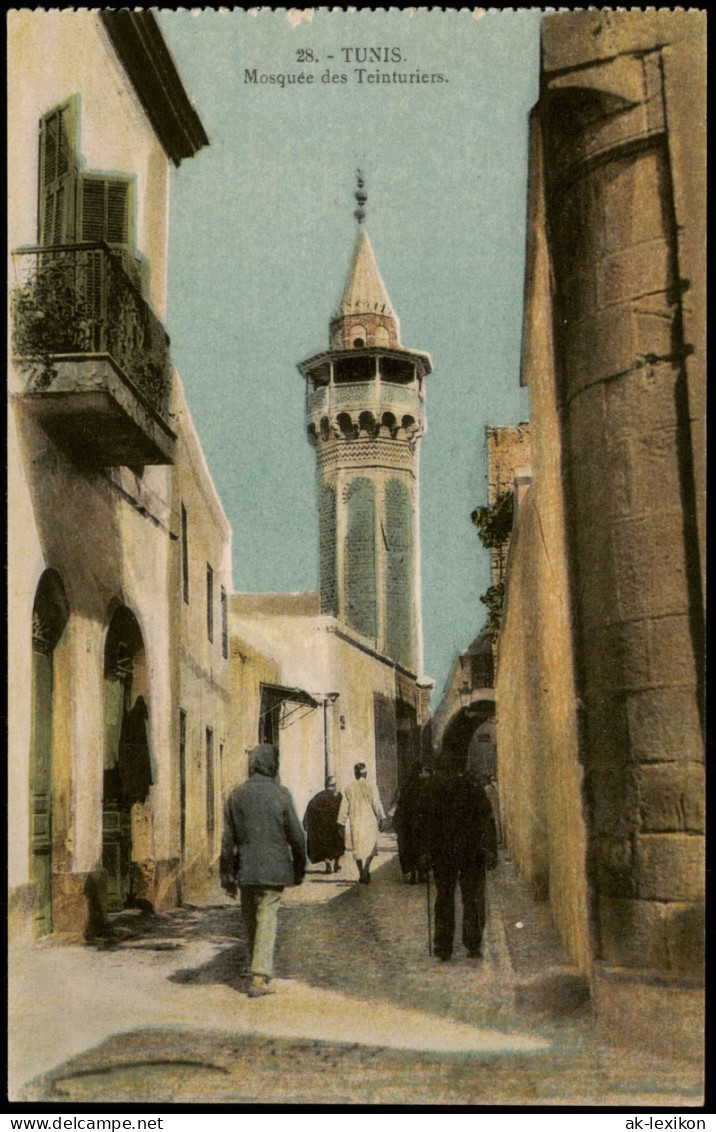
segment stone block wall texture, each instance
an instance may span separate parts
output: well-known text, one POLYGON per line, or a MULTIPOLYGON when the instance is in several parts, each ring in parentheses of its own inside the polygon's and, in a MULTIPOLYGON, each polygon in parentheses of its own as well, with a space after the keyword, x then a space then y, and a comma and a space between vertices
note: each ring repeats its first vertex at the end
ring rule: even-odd
POLYGON ((488 503, 494 503, 498 497, 508 491, 512 490, 515 478, 520 475, 528 475, 532 464, 532 448, 529 422, 524 422, 516 426, 487 426, 486 431, 486 439, 488 459, 488 503))
POLYGON ((704 62, 705 13, 616 13, 579 12, 545 18, 540 120, 545 139, 546 209, 553 273, 556 378, 564 448, 567 530, 579 689, 584 708, 582 754, 588 838, 588 875, 594 902, 594 934, 597 956, 607 964, 697 974, 702 959, 703 841, 702 831, 703 587, 703 249, 695 235, 703 230, 704 62))
POLYGON ((408 668, 413 668, 415 663, 414 646, 413 577, 414 570, 412 493, 409 488, 398 479, 390 479, 385 486, 385 521, 387 549, 386 592, 386 642, 388 654, 408 668))
POLYGON ((345 491, 345 501, 347 512, 345 582, 346 600, 346 621, 365 636, 375 639, 377 634, 376 548, 375 543, 375 486, 372 480, 365 477, 358 477, 349 484, 345 491))

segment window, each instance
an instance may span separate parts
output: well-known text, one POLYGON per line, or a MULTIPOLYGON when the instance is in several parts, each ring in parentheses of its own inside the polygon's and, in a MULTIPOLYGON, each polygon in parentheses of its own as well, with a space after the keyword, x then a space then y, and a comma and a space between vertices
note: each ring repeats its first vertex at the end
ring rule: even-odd
POLYGON ((179 716, 179 764, 180 786, 180 848, 182 863, 185 857, 186 841, 186 748, 187 714, 185 710, 180 709, 179 716))
POLYGON ((214 637, 213 610, 213 588, 214 573, 211 566, 207 564, 206 584, 207 592, 207 633, 209 641, 213 643, 214 637))
POLYGON ((187 605, 189 602, 189 562, 188 539, 188 521, 186 508, 182 502, 181 507, 181 538, 182 572, 183 600, 187 605))
POLYGON ((214 737, 212 728, 206 727, 206 817, 207 839, 210 851, 213 851, 215 828, 215 787, 214 764, 214 737))
POLYGON ((126 274, 140 294, 147 295, 149 286, 149 273, 147 261, 134 249, 134 221, 135 177, 127 175, 107 175, 102 173, 78 172, 79 139, 78 134, 78 97, 74 96, 65 103, 54 109, 40 120, 39 185, 38 214, 38 242, 44 246, 81 243, 106 243, 114 249, 126 274))
POLYGON ((117 252, 124 271, 140 293, 144 294, 148 285, 148 275, 146 263, 134 250, 134 178, 127 176, 123 177, 84 173, 79 175, 77 198, 77 228, 79 239, 83 242, 93 243, 102 242, 108 244, 117 252))
POLYGON ((222 653, 224 659, 228 659, 228 605, 227 594, 224 586, 221 586, 220 594, 221 612, 222 653))

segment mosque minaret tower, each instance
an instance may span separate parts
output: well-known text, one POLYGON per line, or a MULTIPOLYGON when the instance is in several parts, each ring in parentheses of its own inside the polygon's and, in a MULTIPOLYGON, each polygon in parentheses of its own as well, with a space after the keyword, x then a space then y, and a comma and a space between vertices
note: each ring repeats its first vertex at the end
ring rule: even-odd
POLYGON ((425 380, 432 368, 430 355, 405 348, 401 343, 399 322, 380 274, 364 223, 367 196, 359 169, 355 216, 358 228, 352 260, 340 303, 330 322, 329 348, 301 363, 298 368, 306 380, 306 422, 309 441, 316 449, 319 528, 321 612, 334 616, 370 641, 375 649, 420 678, 423 673, 419 506, 419 445, 425 430, 425 380))

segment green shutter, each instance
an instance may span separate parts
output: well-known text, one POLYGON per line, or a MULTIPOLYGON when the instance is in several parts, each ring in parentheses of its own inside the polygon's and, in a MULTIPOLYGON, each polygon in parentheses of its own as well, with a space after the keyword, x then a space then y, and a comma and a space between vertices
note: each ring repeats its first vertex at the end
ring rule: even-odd
POLYGON ((133 216, 133 182, 131 178, 108 177, 92 174, 81 174, 79 178, 78 207, 78 227, 81 242, 103 242, 122 249, 130 249, 133 244, 132 220, 133 216))
POLYGON ((107 232, 106 239, 109 244, 116 244, 129 245, 129 182, 109 179, 106 183, 107 201, 107 232))
POLYGON ((80 239, 84 242, 98 242, 106 239, 105 230, 105 184, 103 180, 82 176, 80 180, 81 194, 81 214, 80 239))
POLYGON ((75 96, 66 103, 56 108, 40 120, 40 159, 39 178, 38 239, 44 246, 72 242, 75 237, 75 188, 77 153, 77 100, 75 96))

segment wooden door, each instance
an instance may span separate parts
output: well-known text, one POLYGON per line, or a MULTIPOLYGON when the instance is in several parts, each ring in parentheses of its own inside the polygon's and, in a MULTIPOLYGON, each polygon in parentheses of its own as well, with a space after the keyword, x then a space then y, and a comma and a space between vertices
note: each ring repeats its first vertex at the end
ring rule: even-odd
POLYGON ((33 651, 33 701, 31 775, 31 879, 35 887, 34 920, 35 935, 43 935, 52 932, 52 778, 53 656, 51 651, 42 651, 34 646, 33 651))
POLYGON ((103 814, 103 837, 102 862, 107 882, 107 908, 110 913, 122 910, 125 906, 130 889, 131 851, 131 814, 129 809, 123 802, 106 802, 103 814))

